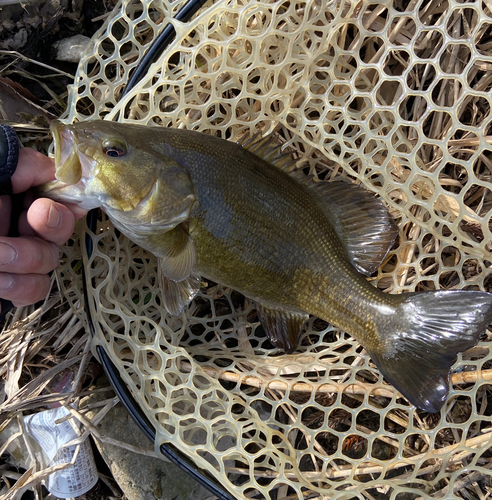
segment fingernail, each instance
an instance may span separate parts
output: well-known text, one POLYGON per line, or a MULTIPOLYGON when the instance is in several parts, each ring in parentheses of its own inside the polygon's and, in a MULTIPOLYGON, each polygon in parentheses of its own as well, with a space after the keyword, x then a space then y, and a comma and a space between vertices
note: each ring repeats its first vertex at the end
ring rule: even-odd
POLYGON ((57 207, 52 204, 51 203, 48 215, 48 219, 46 225, 49 228, 56 229, 59 225, 61 220, 61 216, 60 212, 57 207))
POLYGON ((0 242, 0 265, 4 265, 8 264, 12 262, 16 259, 17 255, 17 251, 10 245, 6 243, 2 242, 0 242))
POLYGON ((0 273, 0 290, 7 290, 11 288, 14 283, 14 279, 10 273, 0 273))

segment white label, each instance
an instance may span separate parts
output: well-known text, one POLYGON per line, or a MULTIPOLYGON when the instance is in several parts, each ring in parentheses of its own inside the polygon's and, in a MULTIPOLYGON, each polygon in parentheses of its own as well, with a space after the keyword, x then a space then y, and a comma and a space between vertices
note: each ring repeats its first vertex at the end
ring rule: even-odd
MULTIPOLYGON (((59 449, 65 444, 79 437, 68 420, 58 424, 54 423, 70 413, 63 407, 44 411, 25 418, 25 424, 30 436, 37 441, 48 458, 50 466, 71 462, 75 453, 77 446, 72 446, 59 449)), ((47 487, 51 494, 60 498, 67 498, 80 496, 90 490, 98 482, 98 476, 91 447, 86 439, 81 445, 76 460, 71 467, 54 473, 49 476, 47 487)))

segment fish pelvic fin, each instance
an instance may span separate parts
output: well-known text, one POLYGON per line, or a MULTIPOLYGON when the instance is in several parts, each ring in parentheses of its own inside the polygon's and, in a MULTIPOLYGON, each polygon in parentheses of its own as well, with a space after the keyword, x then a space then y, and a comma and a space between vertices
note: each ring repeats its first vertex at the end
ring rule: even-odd
POLYGON ((369 354, 384 376, 402 395, 418 408, 430 412, 438 412, 443 405, 448 393, 451 366, 456 362, 458 353, 473 347, 492 320, 492 293, 465 291, 437 291, 431 292, 404 294, 396 312, 383 325, 378 327, 379 335, 385 346, 383 353, 368 349, 369 354))
POLYGON ((287 353, 292 353, 296 348, 298 343, 300 330, 310 315, 303 313, 298 313, 278 308, 257 304, 257 311, 259 319, 270 341, 277 347, 281 348, 287 353))
POLYGON ((161 296, 163 304, 168 313, 174 316, 178 316, 193 299, 200 289, 201 283, 201 276, 194 272, 184 280, 178 281, 174 281, 163 274, 160 263, 162 259, 159 259, 158 273, 159 283, 161 291, 161 296))

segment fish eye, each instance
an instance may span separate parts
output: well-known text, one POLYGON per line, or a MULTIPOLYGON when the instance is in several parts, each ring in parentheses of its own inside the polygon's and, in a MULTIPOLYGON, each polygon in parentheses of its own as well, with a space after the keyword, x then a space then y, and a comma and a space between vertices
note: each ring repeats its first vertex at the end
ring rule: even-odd
POLYGON ((108 156, 114 158, 119 158, 125 156, 127 153, 127 149, 125 141, 110 139, 108 139, 103 142, 102 147, 103 153, 108 156))

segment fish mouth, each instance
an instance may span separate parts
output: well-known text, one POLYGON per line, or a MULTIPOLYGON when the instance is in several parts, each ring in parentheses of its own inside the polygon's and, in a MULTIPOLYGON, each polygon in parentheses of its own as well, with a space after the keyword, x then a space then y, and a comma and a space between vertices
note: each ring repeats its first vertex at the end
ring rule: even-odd
POLYGON ((57 120, 53 120, 50 124, 50 131, 54 139, 55 155, 55 180, 37 187, 36 191, 41 195, 63 203, 72 203, 77 205, 82 208, 87 210, 100 207, 101 203, 97 196, 87 196, 87 185, 90 180, 90 175, 93 168, 91 160, 82 154, 78 144, 79 138, 76 131, 73 126, 66 125, 57 120))
POLYGON ((70 185, 76 184, 82 179, 82 169, 76 144, 74 131, 68 126, 57 120, 53 120, 50 125, 50 130, 53 136, 55 145, 55 161, 56 171, 55 175, 57 179, 65 184, 70 185))

